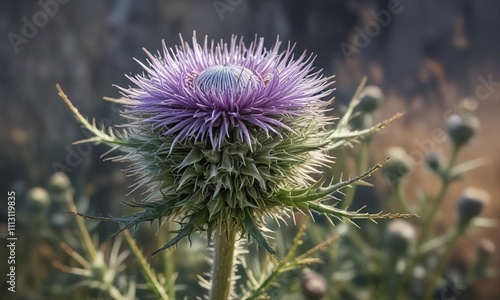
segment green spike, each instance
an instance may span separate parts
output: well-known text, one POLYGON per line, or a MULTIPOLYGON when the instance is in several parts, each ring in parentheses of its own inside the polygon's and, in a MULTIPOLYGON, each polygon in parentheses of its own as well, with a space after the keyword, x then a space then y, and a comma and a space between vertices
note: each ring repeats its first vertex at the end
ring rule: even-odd
POLYGON ((244 225, 244 227, 249 237, 251 236, 253 238, 273 256, 279 260, 279 259, 276 254, 276 252, 268 242, 264 235, 262 233, 255 224, 252 219, 248 212, 245 212, 245 217, 243 221, 244 225))
POLYGON ((203 153, 197 148, 193 148, 180 164, 176 167, 178 168, 182 168, 184 167, 195 163, 198 162, 204 158, 203 153))
POLYGON ((154 251, 150 254, 149 253, 148 258, 150 258, 155 255, 175 245, 186 236, 190 236, 195 230, 195 229, 194 225, 190 224, 186 224, 181 230, 179 230, 177 235, 166 244, 162 247, 154 251))

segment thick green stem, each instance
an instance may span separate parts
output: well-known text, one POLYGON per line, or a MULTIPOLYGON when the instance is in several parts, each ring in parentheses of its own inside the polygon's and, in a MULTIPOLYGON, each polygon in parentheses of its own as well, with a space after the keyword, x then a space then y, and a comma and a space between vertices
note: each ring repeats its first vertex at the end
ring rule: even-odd
POLYGON ((440 258, 439 264, 436 269, 432 274, 427 286, 426 291, 425 289, 423 300, 432 300, 433 293, 436 285, 439 279, 444 272, 452 253, 457 240, 462 234, 464 230, 455 230, 452 240, 448 246, 445 253, 441 259, 440 258))
POLYGON ((426 210, 424 221, 424 227, 416 248, 417 248, 417 253, 409 262, 407 266, 397 289, 401 293, 403 292, 405 283, 409 280, 415 267, 419 262, 423 255, 420 251, 423 244, 428 240, 434 226, 436 220, 437 214, 440 209, 445 196, 451 182, 451 175, 453 166, 457 158, 460 148, 455 146, 454 145, 450 159, 442 175, 442 183, 439 191, 433 202, 429 204, 430 208, 426 210))
POLYGON ((410 211, 407 204, 405 193, 404 184, 403 184, 400 182, 399 181, 396 185, 396 191, 395 196, 394 194, 398 207, 398 209, 405 213, 410 211))
POLYGON ((425 221, 424 228, 420 239, 418 244, 419 246, 423 243, 427 241, 436 221, 437 214, 440 209, 451 181, 451 171, 457 157, 459 148, 455 147, 454 146, 451 157, 448 164, 443 176, 443 181, 439 192, 433 203, 431 204, 431 208, 428 215, 426 216, 425 221))
MULTIPOLYGON (((95 258, 97 250, 93 242, 84 220, 83 218, 77 217, 76 219, 79 230, 81 235, 82 235, 84 248, 87 253, 89 258, 93 260, 95 258)), ((73 198, 73 193, 67 191, 65 196, 65 200, 68 207, 68 211, 77 212, 77 208, 73 198)))
POLYGON ((137 260, 146 280, 148 283, 151 289, 155 294, 157 299, 166 300, 170 300, 163 286, 159 282, 151 267, 142 253, 139 249, 135 241, 132 237, 128 229, 123 231, 126 240, 129 246, 137 260))
MULTIPOLYGON (((175 264, 174 251, 162 251, 162 259, 163 265, 164 275, 166 279, 165 287, 167 292, 170 299, 176 299, 175 292, 175 264)), ((163 234, 159 235, 159 241, 161 247, 168 242, 171 238, 169 233, 171 224, 168 220, 163 226, 163 227, 167 234, 163 234)))
MULTIPOLYGON (((399 273, 397 270, 397 264, 400 257, 398 254, 390 253, 387 258, 387 265, 386 269, 387 279, 386 286, 387 296, 389 300, 393 300, 397 299, 398 287, 398 283, 401 278, 399 273)), ((384 293, 382 292, 379 294, 382 296, 381 299, 385 298, 384 293)))
MULTIPOLYGON (((358 174, 360 174, 364 172, 368 167, 369 161, 369 143, 368 141, 364 141, 361 145, 360 153, 359 154, 357 168, 358 174)), ((356 191, 356 187, 351 187, 346 191, 345 196, 342 202, 341 203, 341 207, 344 209, 348 208, 352 203, 356 191)))
POLYGON ((230 299, 231 294, 233 287, 233 280, 235 261, 236 239, 236 230, 232 227, 227 225, 225 226, 220 226, 215 236, 214 247, 214 252, 212 272, 210 296, 210 300, 226 300, 230 299))

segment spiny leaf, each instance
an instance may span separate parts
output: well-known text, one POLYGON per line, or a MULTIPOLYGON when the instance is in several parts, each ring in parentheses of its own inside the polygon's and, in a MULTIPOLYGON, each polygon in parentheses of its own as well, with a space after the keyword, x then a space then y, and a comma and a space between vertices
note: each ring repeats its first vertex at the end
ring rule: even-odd
POLYGON ((374 133, 388 126, 395 121, 403 116, 403 113, 399 112, 394 116, 375 125, 369 128, 362 130, 352 131, 338 132, 334 131, 333 133, 329 135, 328 139, 332 141, 331 145, 326 147, 326 149, 330 150, 335 148, 343 144, 349 140, 369 135, 374 133), (337 141, 334 143, 332 142, 337 141))
POLYGON ((122 144, 127 145, 127 141, 120 140, 115 137, 110 130, 110 134, 106 134, 104 130, 98 129, 95 123, 94 119, 91 125, 86 118, 81 115, 77 108, 74 106, 67 96, 63 91, 59 84, 56 84, 56 86, 58 93, 61 98, 73 113, 78 122, 80 122, 84 127, 95 135, 95 137, 81 141, 82 142, 102 142, 112 144, 122 144))
POLYGON ((389 160, 389 157, 385 160, 377 164, 371 168, 360 175, 352 178, 327 187, 317 187, 317 185, 313 185, 311 188, 294 191, 280 191, 277 196, 289 205, 293 205, 299 202, 304 202, 320 200, 322 198, 334 192, 360 181, 374 173, 377 170, 381 168, 383 164, 389 160))
POLYGON ((150 258, 155 255, 175 245, 186 236, 190 236, 195 230, 195 229, 194 225, 190 224, 186 224, 183 228, 176 232, 178 233, 178 234, 166 244, 162 247, 154 251, 150 254, 149 253, 148 258, 150 258))
POLYGON ((264 235, 262 233, 260 229, 254 224, 253 219, 249 214, 248 211, 245 215, 245 219, 243 220, 244 226, 246 230, 249 237, 251 236, 252 237, 262 246, 274 257, 279 260, 279 259, 276 254, 276 252, 268 242, 264 235))

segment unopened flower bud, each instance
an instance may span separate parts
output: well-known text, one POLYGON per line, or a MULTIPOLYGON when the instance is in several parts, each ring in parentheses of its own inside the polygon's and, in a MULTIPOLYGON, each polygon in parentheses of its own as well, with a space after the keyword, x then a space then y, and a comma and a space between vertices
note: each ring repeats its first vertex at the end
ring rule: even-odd
POLYGON ((38 213, 46 211, 46 210, 50 204, 50 197, 49 195, 45 189, 39 187, 35 187, 35 188, 30 189, 27 194, 26 201, 26 211, 30 213, 38 213))
POLYGON ((370 86, 365 87, 361 93, 359 99, 360 101, 358 105, 359 110, 366 113, 370 113, 374 111, 384 100, 384 96, 382 90, 378 86, 372 85, 368 85, 370 86))
POLYGON ((397 147, 393 147, 388 149, 387 153, 391 159, 383 165, 382 172, 386 178, 390 181, 392 185, 396 185, 398 183, 403 179, 410 173, 411 169, 410 159, 404 149, 397 147))
POLYGON ((472 187, 469 187, 464 190, 458 201, 457 206, 459 218, 459 227, 463 228, 468 225, 471 220, 479 215, 482 211, 484 207, 489 201, 490 197, 488 193, 484 190, 472 187))
POLYGON ((448 134, 455 145, 455 146, 459 147, 465 144, 473 137, 475 133, 479 128, 480 124, 476 117, 470 114, 464 115, 460 115, 456 114, 449 117, 447 121, 447 126, 448 134))
POLYGON ((54 174, 49 178, 48 189, 53 193, 62 193, 67 191, 71 188, 71 184, 70 180, 66 174, 61 172, 59 172, 54 174))
POLYGON ((321 299, 326 295, 327 291, 327 284, 325 278, 320 274, 308 268, 302 269, 302 280, 301 285, 302 293, 307 299, 312 300, 317 300, 321 299))
POLYGON ((29 230, 31 235, 34 235, 30 237, 33 238, 39 234, 38 229, 41 229, 47 220, 47 211, 50 204, 50 197, 47 191, 40 187, 36 187, 29 190, 26 195, 24 206, 19 215, 19 221, 31 229, 37 229, 35 230, 29 230))
POLYGON ((443 156, 441 152, 433 151, 435 152, 430 152, 426 157, 425 161, 427 166, 434 172, 438 174, 441 174, 444 168, 444 161, 443 156))
POLYGON ((416 237, 416 232, 414 226, 408 222, 403 220, 395 220, 390 222, 387 228, 386 235, 386 244, 389 250, 394 254, 399 256, 407 253, 411 246, 415 243, 416 237))

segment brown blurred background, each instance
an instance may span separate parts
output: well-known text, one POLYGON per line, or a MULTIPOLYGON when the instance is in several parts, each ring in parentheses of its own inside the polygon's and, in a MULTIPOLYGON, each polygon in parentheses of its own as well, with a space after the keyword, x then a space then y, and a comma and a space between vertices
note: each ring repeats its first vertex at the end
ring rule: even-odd
MULTIPOLYGON (((215 39, 227 39, 233 34, 245 36, 246 41, 253 40, 255 35, 265 37, 269 46, 279 34, 281 41, 296 43, 296 53, 306 50, 317 55, 316 64, 327 75, 336 74, 336 104, 347 103, 363 75, 368 75, 368 83, 381 85, 387 96, 386 102, 376 118, 381 119, 402 110, 406 112, 405 117, 377 136, 373 149, 373 161, 385 157, 385 149, 390 146, 402 146, 410 153, 432 138, 433 130, 444 126, 447 113, 466 97, 475 96, 482 128, 478 135, 459 157, 459 162, 480 156, 489 159, 488 165, 474 171, 458 184, 453 185, 441 217, 441 231, 454 221, 454 203, 463 188, 470 185, 486 189, 493 197, 485 216, 499 220, 500 214, 500 140, 498 136, 498 114, 500 110, 500 38, 500 2, 493 0, 414 0, 389 1, 367 0, 260 1, 240 0, 205 1, 197 0, 155 1, 110 0, 106 1, 56 0, 29 1, 5 0, 0 4, 0 26, 2 42, 0 46, 0 127, 0 190, 17 190, 19 196, 29 187, 46 184, 46 178, 56 170, 66 171, 76 183, 77 190, 91 187, 95 190, 92 201, 99 212, 106 212, 110 205, 106 200, 111 184, 126 186, 127 182, 117 170, 122 166, 102 161, 99 156, 106 151, 101 146, 77 147, 67 145, 85 136, 57 95, 54 84, 59 83, 84 115, 93 116, 109 125, 119 124, 118 107, 101 100, 102 96, 120 96, 112 84, 127 86, 128 82, 124 75, 142 72, 140 66, 131 59, 145 60, 142 46, 153 52, 160 49, 162 39, 170 46, 178 45, 180 32, 186 40, 190 40, 194 29, 201 40, 206 34, 215 39)), ((460 262, 472 259, 478 238, 485 236, 495 239, 496 247, 500 249, 499 229, 490 229, 471 235, 461 243, 455 259, 460 262)), ((418 165, 407 188, 411 198, 418 185, 435 192, 437 179, 418 165)), ((498 281, 492 280, 475 287, 481 299, 498 299, 500 288, 498 281)), ((377 194, 382 199, 388 188, 382 181, 375 187, 377 194)), ((433 146, 448 152, 448 144, 432 142, 433 146)), ((495 263, 500 269, 500 257, 496 257, 495 263)))

